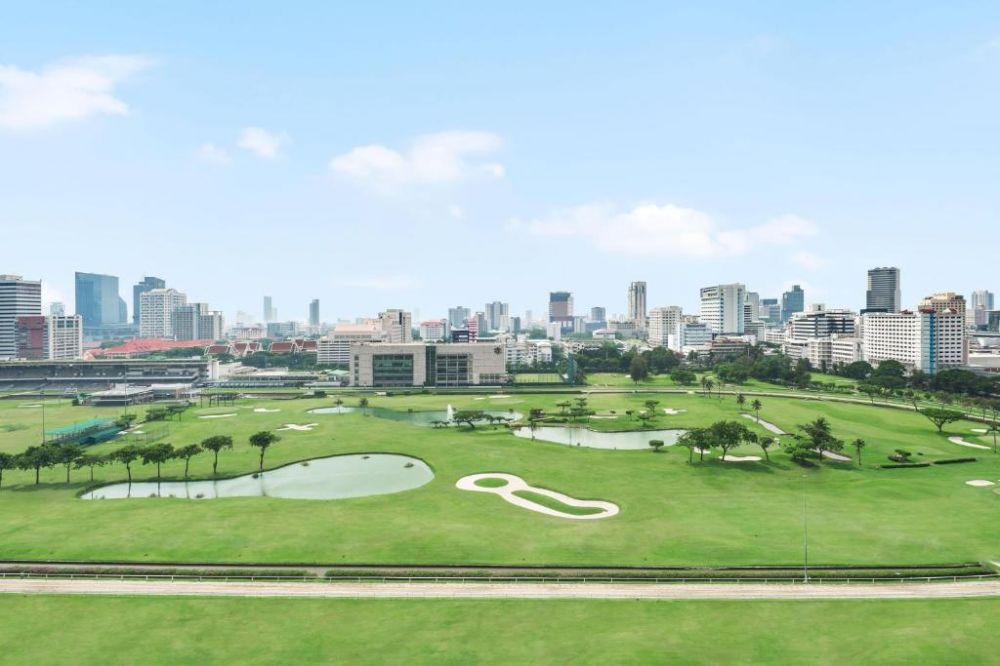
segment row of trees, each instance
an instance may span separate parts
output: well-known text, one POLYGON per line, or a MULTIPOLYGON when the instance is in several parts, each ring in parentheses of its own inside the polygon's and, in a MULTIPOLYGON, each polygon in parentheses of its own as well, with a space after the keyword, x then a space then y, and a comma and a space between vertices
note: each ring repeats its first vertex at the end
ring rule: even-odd
MULTIPOLYGON (((71 482, 71 469, 89 469, 91 482, 94 478, 94 468, 117 463, 125 466, 129 483, 132 483, 132 466, 137 462, 147 465, 155 465, 157 482, 161 477, 161 465, 171 460, 184 460, 184 479, 188 478, 191 458, 206 452, 213 454, 212 474, 216 477, 220 451, 233 449, 233 437, 220 435, 207 438, 199 444, 191 444, 175 448, 171 443, 158 443, 145 447, 129 444, 105 455, 88 454, 81 445, 48 443, 30 447, 20 454, 0 453, 0 487, 2 487, 4 470, 18 469, 35 472, 35 485, 39 484, 41 470, 61 465, 65 467, 66 483, 71 482)), ((266 451, 281 438, 271 431, 260 431, 250 436, 249 445, 259 450, 259 470, 263 471, 266 451)))

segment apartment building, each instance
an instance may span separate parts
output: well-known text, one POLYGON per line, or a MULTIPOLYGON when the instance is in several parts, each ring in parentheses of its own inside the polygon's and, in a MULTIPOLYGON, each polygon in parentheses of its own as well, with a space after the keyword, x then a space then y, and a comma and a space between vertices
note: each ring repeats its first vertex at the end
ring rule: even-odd
POLYGON ((19 359, 36 360, 71 360, 83 358, 83 320, 81 316, 35 316, 18 316, 16 323, 17 350, 16 355, 19 359))
POLYGON ((648 341, 651 346, 663 346, 675 351, 680 351, 682 346, 681 327, 683 323, 683 312, 679 306, 668 306, 664 307, 656 307, 649 311, 648 322, 648 341))
POLYGON ((173 288, 163 288, 161 289, 151 289, 140 294, 139 337, 144 338, 150 338, 173 339, 173 313, 175 309, 187 304, 187 295, 173 288))
POLYGON ((951 310, 939 312, 929 308, 922 308, 916 312, 904 311, 897 313, 869 313, 864 315, 863 334, 864 360, 874 365, 889 359, 895 360, 910 368, 933 374, 940 370, 963 366, 966 361, 965 321, 964 314, 951 310))
POLYGON ((744 284, 735 283, 707 287, 700 289, 701 307, 699 319, 701 323, 706 324, 715 335, 743 335, 745 326, 745 313, 746 289, 744 284))

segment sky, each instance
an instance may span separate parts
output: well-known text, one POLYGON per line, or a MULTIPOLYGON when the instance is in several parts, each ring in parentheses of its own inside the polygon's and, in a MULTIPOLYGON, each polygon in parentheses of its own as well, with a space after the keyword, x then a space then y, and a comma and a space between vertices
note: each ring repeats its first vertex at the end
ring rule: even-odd
POLYGON ((628 282, 646 280, 650 306, 677 305, 696 313, 699 287, 736 281, 769 298, 798 282, 808 302, 863 308, 867 268, 900 266, 905 306, 932 292, 1000 288, 1000 2, 683 3, 654 2, 356 3, 3 3, 0 25, 0 271, 43 280, 45 299, 73 303, 73 271, 116 274, 131 308, 131 284, 150 274, 233 317, 238 309, 260 317, 262 295, 272 295, 280 319, 305 319, 313 297, 330 323, 400 306, 425 319, 445 316, 449 306, 508 301, 513 314, 544 314, 549 290, 571 290, 579 315, 596 306, 623 313, 628 282))

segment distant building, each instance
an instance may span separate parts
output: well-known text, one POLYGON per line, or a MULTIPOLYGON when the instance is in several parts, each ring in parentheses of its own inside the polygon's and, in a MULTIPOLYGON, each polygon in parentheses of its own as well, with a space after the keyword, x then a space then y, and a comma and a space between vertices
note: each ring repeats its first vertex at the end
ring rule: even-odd
POLYGON ((699 322, 686 321, 680 326, 681 338, 681 349, 685 352, 695 349, 707 347, 711 343, 713 336, 711 328, 706 323, 699 322))
POLYGON ((133 324, 138 327, 140 322, 140 306, 141 294, 145 293, 153 289, 162 289, 166 287, 166 281, 158 277, 147 276, 141 281, 133 286, 133 324))
POLYGON ((428 342, 443 341, 447 339, 449 327, 447 318, 438 320, 428 320, 421 322, 419 327, 421 340, 428 342))
POLYGON ((893 267, 879 267, 868 270, 866 300, 866 310, 877 310, 881 309, 889 313, 898 313, 901 309, 901 298, 900 269, 893 267))
POLYGON ((701 323, 706 324, 716 335, 742 335, 744 331, 745 313, 744 309, 746 289, 743 284, 736 283, 701 288, 701 309, 699 319, 701 323))
POLYGON ((485 316, 490 331, 505 331, 509 330, 509 304, 498 301, 485 304, 485 316))
POLYGON ((14 275, 0 275, 0 359, 16 357, 17 353, 17 339, 16 324, 18 317, 27 316, 41 316, 41 282, 25 280, 20 276, 14 275))
POLYGON ((986 290, 977 290, 972 292, 970 305, 972 313, 969 324, 976 329, 985 329, 988 324, 989 312, 995 309, 995 301, 993 292, 986 290))
POLYGON ((682 309, 678 306, 669 306, 667 307, 656 307, 649 311, 648 320, 648 343, 652 346, 663 346, 675 351, 680 351, 682 347, 682 340, 681 329, 683 316, 682 309))
POLYGON ((777 298, 766 298, 760 300, 759 313, 759 318, 771 324, 777 324, 781 323, 781 306, 777 298))
POLYGON ((65 315, 65 304, 61 302, 54 302, 50 304, 49 312, 50 316, 60 317, 65 315))
POLYGON ((277 319, 277 311, 273 304, 273 300, 271 296, 263 296, 263 305, 262 309, 263 319, 265 323, 273 321, 277 319))
POLYGON ((760 317, 760 298, 758 292, 750 292, 746 292, 744 307, 744 315, 745 325, 750 323, 759 321, 760 317))
POLYGON ((187 295, 173 288, 165 288, 146 291, 140 295, 140 311, 139 334, 141 338, 152 338, 173 339, 174 335, 173 326, 173 311, 179 307, 187 304, 187 295))
POLYGON ((470 317, 471 313, 470 309, 462 306, 457 306, 448 309, 448 320, 451 328, 464 328, 466 320, 470 317))
POLYGON ((548 319, 549 323, 557 323, 563 331, 572 331, 573 323, 573 302, 572 293, 565 291, 557 291, 555 292, 550 292, 548 308, 548 319))
POLYGON ((645 281, 636 281, 629 284, 627 292, 627 318, 633 321, 637 330, 646 330, 647 302, 647 286, 645 281))
POLYGON ((603 326, 607 321, 606 308, 602 307, 592 307, 590 311, 590 321, 594 323, 599 323, 603 326))
POLYGON ((69 360, 83 358, 83 328, 82 319, 79 315, 57 317, 36 315, 18 317, 16 323, 17 349, 16 356, 21 359, 36 360, 69 360))
POLYGON ((119 295, 119 277, 107 275, 77 272, 75 278, 76 313, 83 318, 85 332, 91 331, 96 335, 100 335, 109 330, 120 329, 127 324, 127 304, 119 295))
POLYGON ((325 365, 348 365, 350 360, 350 349, 352 344, 378 342, 383 340, 384 334, 378 323, 373 322, 358 324, 338 324, 323 338, 318 341, 317 352, 317 363, 325 365))
POLYGON ((794 339, 827 338, 835 334, 847 336, 854 335, 856 314, 848 310, 838 309, 827 309, 822 305, 816 305, 806 312, 795 313, 792 317, 790 323, 790 337, 794 339))
POLYGON ((799 285, 793 285, 792 289, 783 293, 781 307, 781 318, 783 322, 789 321, 793 315, 804 311, 804 292, 799 285))
POLYGON ((309 325, 315 328, 320 326, 320 303, 318 299, 314 299, 310 302, 309 309, 309 325))
POLYGON ((207 303, 192 303, 179 306, 172 311, 172 330, 174 339, 179 341, 202 340, 218 340, 223 337, 224 323, 222 313, 218 311, 210 311, 207 303))
POLYGON ((895 360, 910 368, 933 374, 941 370, 963 366, 965 362, 966 352, 964 314, 951 310, 938 312, 930 308, 923 308, 916 312, 903 311, 899 313, 871 313, 863 316, 863 347, 866 361, 876 366, 884 360, 895 360))
POLYGON ((413 341, 412 336, 412 326, 411 313, 398 309, 390 309, 383 312, 379 313, 378 317, 384 336, 385 343, 409 343, 413 341))
POLYGON ((507 381, 504 347, 498 345, 469 343, 450 343, 444 344, 422 343, 391 344, 387 343, 363 343, 352 345, 349 374, 352 386, 377 388, 429 386, 501 385, 507 381))
POLYGON ((279 340, 300 334, 300 323, 295 321, 287 321, 279 322, 277 321, 267 322, 267 337, 270 339, 275 339, 279 340))

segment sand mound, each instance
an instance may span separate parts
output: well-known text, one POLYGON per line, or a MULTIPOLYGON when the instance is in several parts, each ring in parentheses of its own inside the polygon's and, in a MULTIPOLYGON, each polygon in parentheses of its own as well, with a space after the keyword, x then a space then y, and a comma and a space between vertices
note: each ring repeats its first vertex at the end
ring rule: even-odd
POLYGON ((989 450, 990 447, 965 441, 962 437, 958 436, 953 436, 948 438, 948 442, 949 441, 955 444, 967 447, 972 448, 983 450, 989 450))
POLYGON ((201 419, 217 419, 234 417, 238 415, 235 413, 227 413, 225 414, 220 414, 204 415, 198 417, 201 419))
POLYGON ((664 413, 671 416, 678 415, 687 411, 688 410, 679 410, 672 408, 664 408, 664 413))
POLYGON ((456 487, 463 490, 496 494, 513 505, 550 516, 576 520, 590 520, 606 518, 618 514, 620 508, 614 503, 598 500, 580 500, 556 491, 528 485, 520 476, 503 473, 483 473, 463 477, 456 483, 456 487), (581 515, 570 514, 550 508, 514 494, 517 491, 528 491, 554 499, 566 505, 576 507, 602 509, 600 513, 581 515), (507 481, 506 485, 499 487, 482 487, 475 482, 484 479, 497 479, 507 481))
POLYGON ((989 432, 987 429, 983 428, 973 428, 972 427, 971 432, 982 434, 989 432))
POLYGON ((284 426, 277 431, 300 431, 298 432, 310 431, 319 424, 316 423, 312 423, 308 424, 284 424, 284 426))
POLYGON ((282 410, 275 408, 276 409, 259 408, 255 408, 253 413, 274 413, 279 412, 282 410))
POLYGON ((965 482, 967 485, 975 487, 987 487, 995 485, 995 483, 991 481, 987 480, 970 480, 965 482))

